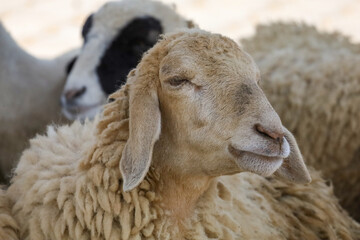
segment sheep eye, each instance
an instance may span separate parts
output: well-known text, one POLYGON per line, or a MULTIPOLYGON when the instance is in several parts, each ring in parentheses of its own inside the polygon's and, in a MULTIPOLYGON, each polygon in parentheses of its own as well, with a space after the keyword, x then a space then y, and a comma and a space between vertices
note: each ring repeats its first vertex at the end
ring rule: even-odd
POLYGON ((172 78, 174 79, 171 79, 168 81, 171 86, 176 87, 180 86, 186 83, 187 82, 189 81, 186 79, 176 78, 172 78))

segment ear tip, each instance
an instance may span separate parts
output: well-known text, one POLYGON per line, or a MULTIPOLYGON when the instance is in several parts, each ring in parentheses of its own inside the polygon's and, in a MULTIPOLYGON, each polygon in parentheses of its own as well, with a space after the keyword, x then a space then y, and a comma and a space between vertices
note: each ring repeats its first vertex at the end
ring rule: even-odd
POLYGON ((299 184, 306 184, 311 183, 312 179, 307 169, 305 169, 299 173, 289 172, 283 169, 280 169, 274 173, 274 175, 280 178, 288 181, 291 182, 299 184))
POLYGON ((295 183, 300 184, 308 184, 312 182, 312 178, 308 175, 306 176, 302 176, 292 181, 295 183))
POLYGON ((307 173, 304 177, 303 183, 306 184, 313 182, 312 181, 312 179, 309 173, 307 171, 307 173))
POLYGON ((298 177, 296 182, 302 184, 306 184, 311 183, 312 179, 309 171, 305 165, 304 164, 304 168, 302 172, 300 173, 302 174, 298 174, 298 177))
POLYGON ((123 186, 123 191, 125 192, 129 192, 135 188, 137 186, 135 185, 134 187, 134 184, 126 182, 127 181, 124 181, 123 186))
POLYGON ((136 181, 134 180, 130 181, 132 180, 128 181, 125 177, 125 179, 123 179, 123 191, 125 192, 129 192, 131 191, 138 186, 141 182, 142 181, 136 181))

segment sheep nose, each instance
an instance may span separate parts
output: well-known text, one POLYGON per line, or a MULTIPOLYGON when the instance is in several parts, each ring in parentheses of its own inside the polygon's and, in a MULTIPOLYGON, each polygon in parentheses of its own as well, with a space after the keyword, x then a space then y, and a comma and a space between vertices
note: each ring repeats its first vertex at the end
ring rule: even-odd
POLYGON ((66 101, 68 102, 72 101, 77 98, 83 95, 86 91, 86 87, 84 86, 81 88, 67 90, 64 94, 66 101))
POLYGON ((270 138, 275 140, 281 144, 283 140, 284 134, 284 133, 281 129, 280 131, 275 129, 270 129, 265 127, 260 124, 255 124, 255 130, 262 135, 265 135, 266 137, 270 137, 270 138))

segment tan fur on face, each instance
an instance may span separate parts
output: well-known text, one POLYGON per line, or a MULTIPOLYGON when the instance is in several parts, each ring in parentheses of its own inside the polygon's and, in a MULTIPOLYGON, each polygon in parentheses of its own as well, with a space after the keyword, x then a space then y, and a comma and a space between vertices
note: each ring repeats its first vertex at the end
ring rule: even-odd
MULTIPOLYGON (((169 152, 173 153, 160 166, 169 166, 176 171, 186 175, 193 174, 198 174, 215 176, 234 173, 245 170, 265 175, 273 173, 281 164, 281 160, 258 160, 256 156, 247 154, 247 151, 273 156, 282 156, 283 153, 278 152, 279 145, 259 135, 254 129, 254 125, 260 123, 275 131, 284 132, 280 120, 268 102, 257 84, 259 77, 258 69, 249 55, 240 49, 236 43, 219 35, 211 35, 194 29, 190 34, 179 33, 168 36, 160 42, 156 48, 152 50, 143 59, 134 73, 134 82, 130 81, 139 91, 157 92, 161 117, 161 123, 162 127, 159 141, 155 146, 154 159, 159 162, 169 152), (230 144, 245 152, 246 164, 234 159, 228 151, 230 144), (172 87, 168 82, 174 79, 178 80, 187 79, 186 83, 177 89, 172 87), (162 145, 167 145, 166 149, 162 149, 162 145)), ((308 181, 309 177, 302 169, 303 181, 308 181)), ((140 98, 146 98, 145 94, 140 98)))

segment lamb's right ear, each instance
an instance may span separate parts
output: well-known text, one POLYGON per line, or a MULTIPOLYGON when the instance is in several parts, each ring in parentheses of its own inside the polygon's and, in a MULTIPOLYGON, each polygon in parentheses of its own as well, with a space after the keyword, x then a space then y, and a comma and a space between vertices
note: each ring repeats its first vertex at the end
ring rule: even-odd
POLYGON ((91 16, 90 14, 83 25, 83 27, 81 33, 81 34, 84 40, 85 41, 86 41, 86 37, 90 30, 92 26, 93 20, 93 15, 95 14, 91 14, 91 16))
POLYGON ((291 182, 300 183, 307 183, 311 182, 311 178, 306 166, 303 160, 302 155, 299 149, 296 141, 293 135, 284 126, 284 131, 285 137, 288 142, 290 146, 290 153, 288 157, 284 159, 284 161, 280 168, 274 173, 277 176, 291 182))
POLYGON ((129 138, 123 151, 120 163, 120 169, 123 179, 123 191, 129 191, 139 185, 146 175, 151 163, 154 144, 158 140, 161 129, 161 116, 156 88, 156 86, 142 87, 135 84, 130 87, 129 112, 129 138))

